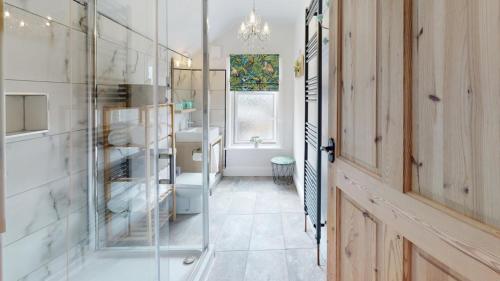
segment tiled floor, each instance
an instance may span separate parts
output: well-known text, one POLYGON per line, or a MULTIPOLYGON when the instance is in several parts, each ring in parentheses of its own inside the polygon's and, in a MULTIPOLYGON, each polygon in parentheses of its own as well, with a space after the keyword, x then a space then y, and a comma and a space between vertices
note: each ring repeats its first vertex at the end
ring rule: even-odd
POLYGON ((303 208, 294 186, 279 186, 274 184, 271 178, 251 177, 247 178, 225 178, 215 187, 210 202, 210 213, 211 217, 210 228, 211 241, 215 243, 216 256, 208 281, 288 281, 296 281, 300 280, 315 281, 326 280, 324 267, 317 267, 316 262, 316 246, 312 232, 304 233, 304 217, 303 208))

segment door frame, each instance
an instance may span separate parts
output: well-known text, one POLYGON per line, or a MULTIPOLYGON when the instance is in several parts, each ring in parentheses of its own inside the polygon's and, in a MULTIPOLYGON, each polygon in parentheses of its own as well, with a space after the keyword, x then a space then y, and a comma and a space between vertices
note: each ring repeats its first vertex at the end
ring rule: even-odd
POLYGON ((469 280, 498 280, 500 273, 500 230, 470 218, 424 197, 412 191, 412 162, 411 158, 412 142, 412 98, 413 26, 413 0, 404 0, 403 17, 404 26, 403 31, 403 105, 403 150, 401 154, 403 158, 403 185, 397 190, 385 183, 379 175, 352 162, 341 155, 342 149, 340 138, 342 107, 342 67, 343 52, 342 47, 343 30, 342 5, 345 0, 333 0, 330 7, 331 28, 330 61, 331 69, 329 77, 331 87, 329 107, 330 128, 329 133, 337 143, 336 162, 330 165, 328 171, 329 182, 328 187, 328 259, 327 268, 328 280, 340 280, 340 261, 342 250, 340 246, 340 197, 345 196, 354 201, 359 207, 399 233, 403 239, 402 260, 402 279, 408 281, 412 279, 412 253, 414 246, 441 262, 455 273, 469 280))

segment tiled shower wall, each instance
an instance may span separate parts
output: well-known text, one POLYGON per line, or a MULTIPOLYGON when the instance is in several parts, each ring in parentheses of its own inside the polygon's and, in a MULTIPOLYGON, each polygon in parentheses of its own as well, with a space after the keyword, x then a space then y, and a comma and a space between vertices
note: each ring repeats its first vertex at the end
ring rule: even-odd
MULTIPOLYGON (((41 93, 49 95, 49 129, 47 133, 8 138, 6 148, 6 166, 7 172, 6 203, 7 231, 3 236, 3 255, 4 281, 23 280, 68 280, 92 258, 93 251, 89 246, 89 225, 88 212, 88 152, 87 33, 86 0, 6 0, 5 10, 10 14, 5 19, 4 48, 4 76, 6 93, 41 93)), ((102 14, 97 16, 97 82, 99 86, 126 84, 151 85, 154 60, 154 49, 152 40, 154 27, 153 1, 121 0, 99 0, 97 7, 102 14)), ((159 85, 166 85, 171 57, 177 56, 166 49, 166 16, 160 15, 159 80, 159 85)), ((166 0, 159 0, 159 11, 165 10, 166 0)), ((98 183, 96 187, 98 194, 102 191, 102 183, 98 183)), ((102 202, 97 207, 98 212, 106 208, 102 202)), ((98 113, 97 127, 101 123, 98 113)), ((99 153, 98 162, 103 158, 99 153)))
POLYGON ((5 11, 4 56, 5 93, 43 93, 48 95, 49 111, 49 129, 46 133, 27 136, 8 137, 6 147, 6 205, 7 231, 3 236, 4 280, 47 280, 64 279, 68 266, 82 258, 88 244, 87 169, 87 102, 86 9, 83 1, 63 0, 6 0, 5 11))

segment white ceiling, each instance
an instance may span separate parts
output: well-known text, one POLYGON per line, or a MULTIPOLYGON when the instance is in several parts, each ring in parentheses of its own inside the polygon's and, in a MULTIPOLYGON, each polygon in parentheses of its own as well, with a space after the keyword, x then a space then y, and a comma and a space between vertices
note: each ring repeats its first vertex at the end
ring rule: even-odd
MULTIPOLYGON (((201 48, 201 0, 168 0, 168 14, 169 46, 173 49, 191 55, 201 48)), ((213 40, 229 30, 234 30, 234 27, 239 25, 244 18, 248 16, 252 7, 252 0, 208 0, 209 10, 209 40, 213 40)), ((256 7, 257 13, 263 20, 269 22, 272 31, 273 24, 294 24, 305 8, 304 0, 256 0, 256 7)), ((236 40, 237 34, 234 34, 236 40)))

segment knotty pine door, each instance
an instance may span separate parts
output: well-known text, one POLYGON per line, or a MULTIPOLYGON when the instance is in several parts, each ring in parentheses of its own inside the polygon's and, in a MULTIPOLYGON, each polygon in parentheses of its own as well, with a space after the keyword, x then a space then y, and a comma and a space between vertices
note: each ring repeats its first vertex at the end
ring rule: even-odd
POLYGON ((331 122, 330 134, 336 138, 338 160, 330 166, 328 237, 328 280, 350 281, 393 280, 416 281, 500 281, 500 0, 332 0, 330 13, 331 67, 330 82, 333 86, 330 94, 331 122))

